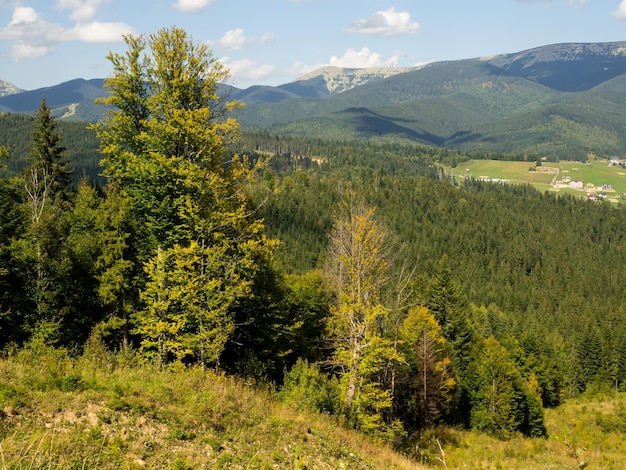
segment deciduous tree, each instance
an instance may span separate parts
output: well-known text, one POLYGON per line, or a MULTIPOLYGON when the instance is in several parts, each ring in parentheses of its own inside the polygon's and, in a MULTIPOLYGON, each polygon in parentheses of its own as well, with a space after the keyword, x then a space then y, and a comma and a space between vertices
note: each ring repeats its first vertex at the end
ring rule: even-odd
POLYGON ((334 297, 330 320, 330 333, 335 349, 334 361, 343 370, 344 396, 344 408, 355 425, 367 432, 375 433, 385 429, 381 413, 392 406, 392 397, 388 390, 383 390, 375 379, 376 375, 388 361, 398 357, 391 341, 381 336, 380 327, 390 310, 381 303, 381 290, 388 277, 387 231, 374 219, 374 210, 366 205, 356 194, 350 193, 341 207, 341 213, 337 219, 330 235, 328 281, 334 297))
POLYGON ((258 167, 252 167, 246 158, 235 156, 228 161, 224 145, 237 135, 238 124, 226 115, 237 103, 224 103, 217 90, 228 77, 228 72, 214 57, 206 45, 195 43, 183 30, 174 27, 161 30, 147 37, 127 36, 128 53, 108 55, 115 73, 104 82, 111 93, 101 101, 115 107, 104 120, 95 126, 101 141, 106 176, 121 187, 121 194, 127 197, 137 245, 137 262, 146 263, 145 275, 133 284, 146 287, 140 296, 144 304, 134 317, 146 350, 157 344, 161 360, 192 357, 202 363, 215 362, 234 327, 230 307, 238 296, 250 294, 250 284, 257 269, 255 261, 257 255, 268 250, 272 243, 263 236, 263 222, 255 217, 255 209, 246 192, 246 185, 255 175, 258 167))

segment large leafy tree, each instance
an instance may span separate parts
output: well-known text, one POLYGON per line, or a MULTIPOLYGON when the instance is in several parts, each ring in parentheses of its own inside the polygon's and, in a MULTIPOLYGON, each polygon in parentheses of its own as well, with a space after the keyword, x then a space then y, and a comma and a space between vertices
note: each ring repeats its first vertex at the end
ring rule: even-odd
MULTIPOLYGON (((216 60, 205 44, 196 44, 183 30, 173 27, 148 36, 126 36, 128 51, 124 54, 109 54, 115 72, 104 82, 111 94, 101 101, 114 107, 108 116, 95 126, 104 156, 105 175, 119 186, 121 195, 128 200, 133 239, 137 241, 136 262, 147 266, 140 280, 133 283, 143 290, 135 317, 146 353, 158 349, 157 356, 163 359, 192 357, 201 362, 216 362, 233 327, 230 308, 238 298, 251 294, 250 284, 258 268, 254 260, 272 244, 263 236, 263 223, 254 217, 254 209, 246 192, 246 185, 256 172, 245 158, 234 157, 228 161, 224 145, 238 134, 237 122, 226 115, 237 103, 224 103, 218 93, 219 85, 229 77, 225 68, 216 60), (183 328, 179 315, 186 315, 183 328), (163 328, 169 332, 165 340, 163 328)), ((122 288, 122 283, 115 281, 116 289, 122 288)))

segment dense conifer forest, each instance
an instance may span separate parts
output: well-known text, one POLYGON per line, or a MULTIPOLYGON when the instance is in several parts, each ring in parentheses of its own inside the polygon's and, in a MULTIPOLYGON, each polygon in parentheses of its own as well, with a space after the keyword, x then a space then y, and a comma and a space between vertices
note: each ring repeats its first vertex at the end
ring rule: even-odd
POLYGON ((444 174, 440 164, 460 162, 468 155, 420 145, 277 137, 265 132, 239 134, 236 122, 227 118, 230 104, 220 102, 216 86, 226 73, 203 46, 193 46, 183 31, 173 28, 145 38, 127 38, 129 53, 109 57, 117 72, 106 81, 112 95, 102 101, 116 109, 88 130, 76 123, 59 125, 43 100, 36 117, 0 116, 2 155, 7 167, 0 184, 0 348, 7 352, 41 343, 77 355, 94 342, 137 362, 169 370, 196 366, 239 375, 277 388, 283 400, 338 417, 347 426, 405 449, 417 433, 443 423, 475 429, 502 438, 545 435, 544 411, 584 392, 626 388, 626 290, 626 218, 622 208, 535 191, 532 187, 455 180, 444 174), (16 135, 29 135, 26 146, 16 135))

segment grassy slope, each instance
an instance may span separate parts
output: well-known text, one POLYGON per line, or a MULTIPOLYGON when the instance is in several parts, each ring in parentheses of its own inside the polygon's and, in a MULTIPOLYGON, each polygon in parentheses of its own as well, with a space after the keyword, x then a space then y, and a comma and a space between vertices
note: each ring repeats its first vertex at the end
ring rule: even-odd
POLYGON ((211 468, 270 469, 274 468, 357 469, 383 468, 396 469, 421 467, 386 448, 342 428, 329 418, 299 412, 275 400, 271 393, 259 390, 242 380, 199 370, 172 372, 146 367, 130 367, 95 345, 80 360, 70 360, 62 353, 44 348, 39 352, 23 351, 9 358, 0 359, 0 411, 0 463, 0 469, 73 468, 163 468, 182 469, 211 468))
MULTIPOLYGON (((265 469, 426 469, 383 446, 344 429, 328 417, 299 412, 277 400, 272 393, 259 390, 243 380, 194 369, 183 371, 160 371, 150 367, 129 367, 121 357, 112 356, 96 344, 91 346, 82 358, 71 360, 63 353, 45 348, 22 351, 0 361, 0 469, 77 468, 158 468, 185 469, 208 468, 265 469)), ((547 438, 526 439, 520 436, 508 441, 499 441, 483 434, 448 428, 425 431, 420 437, 420 446, 408 449, 421 463, 459 469, 540 469, 577 468, 582 460, 592 468, 619 469, 626 460, 626 394, 609 395, 602 400, 571 400, 556 410, 546 410, 547 438)))
POLYGON ((590 400, 583 399, 569 401, 556 409, 546 410, 546 425, 549 437, 531 439, 519 437, 506 441, 499 441, 490 437, 465 431, 448 430, 447 435, 448 443, 445 447, 447 468, 464 469, 514 469, 518 470, 567 469, 583 468, 581 464, 586 461, 589 469, 619 470, 624 468, 626 460, 626 395, 621 394, 600 399, 590 400))

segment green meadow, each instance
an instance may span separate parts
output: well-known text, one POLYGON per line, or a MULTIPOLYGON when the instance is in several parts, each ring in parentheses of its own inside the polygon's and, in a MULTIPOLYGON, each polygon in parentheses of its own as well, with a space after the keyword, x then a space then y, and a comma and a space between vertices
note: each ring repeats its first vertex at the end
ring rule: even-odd
POLYGON ((556 163, 544 162, 540 167, 536 167, 534 162, 518 162, 491 160, 469 160, 451 170, 459 182, 468 177, 505 181, 512 184, 531 184, 542 192, 549 191, 554 191, 565 194, 584 196, 588 185, 593 184, 596 192, 605 192, 608 199, 615 203, 621 200, 621 195, 626 192, 626 170, 618 166, 609 166, 608 160, 592 160, 587 163, 564 161, 556 163), (579 180, 583 181, 585 188, 581 190, 576 190, 563 185, 552 185, 563 177, 568 177, 572 180, 579 180), (606 184, 610 185, 612 190, 602 191, 601 187, 606 184))

